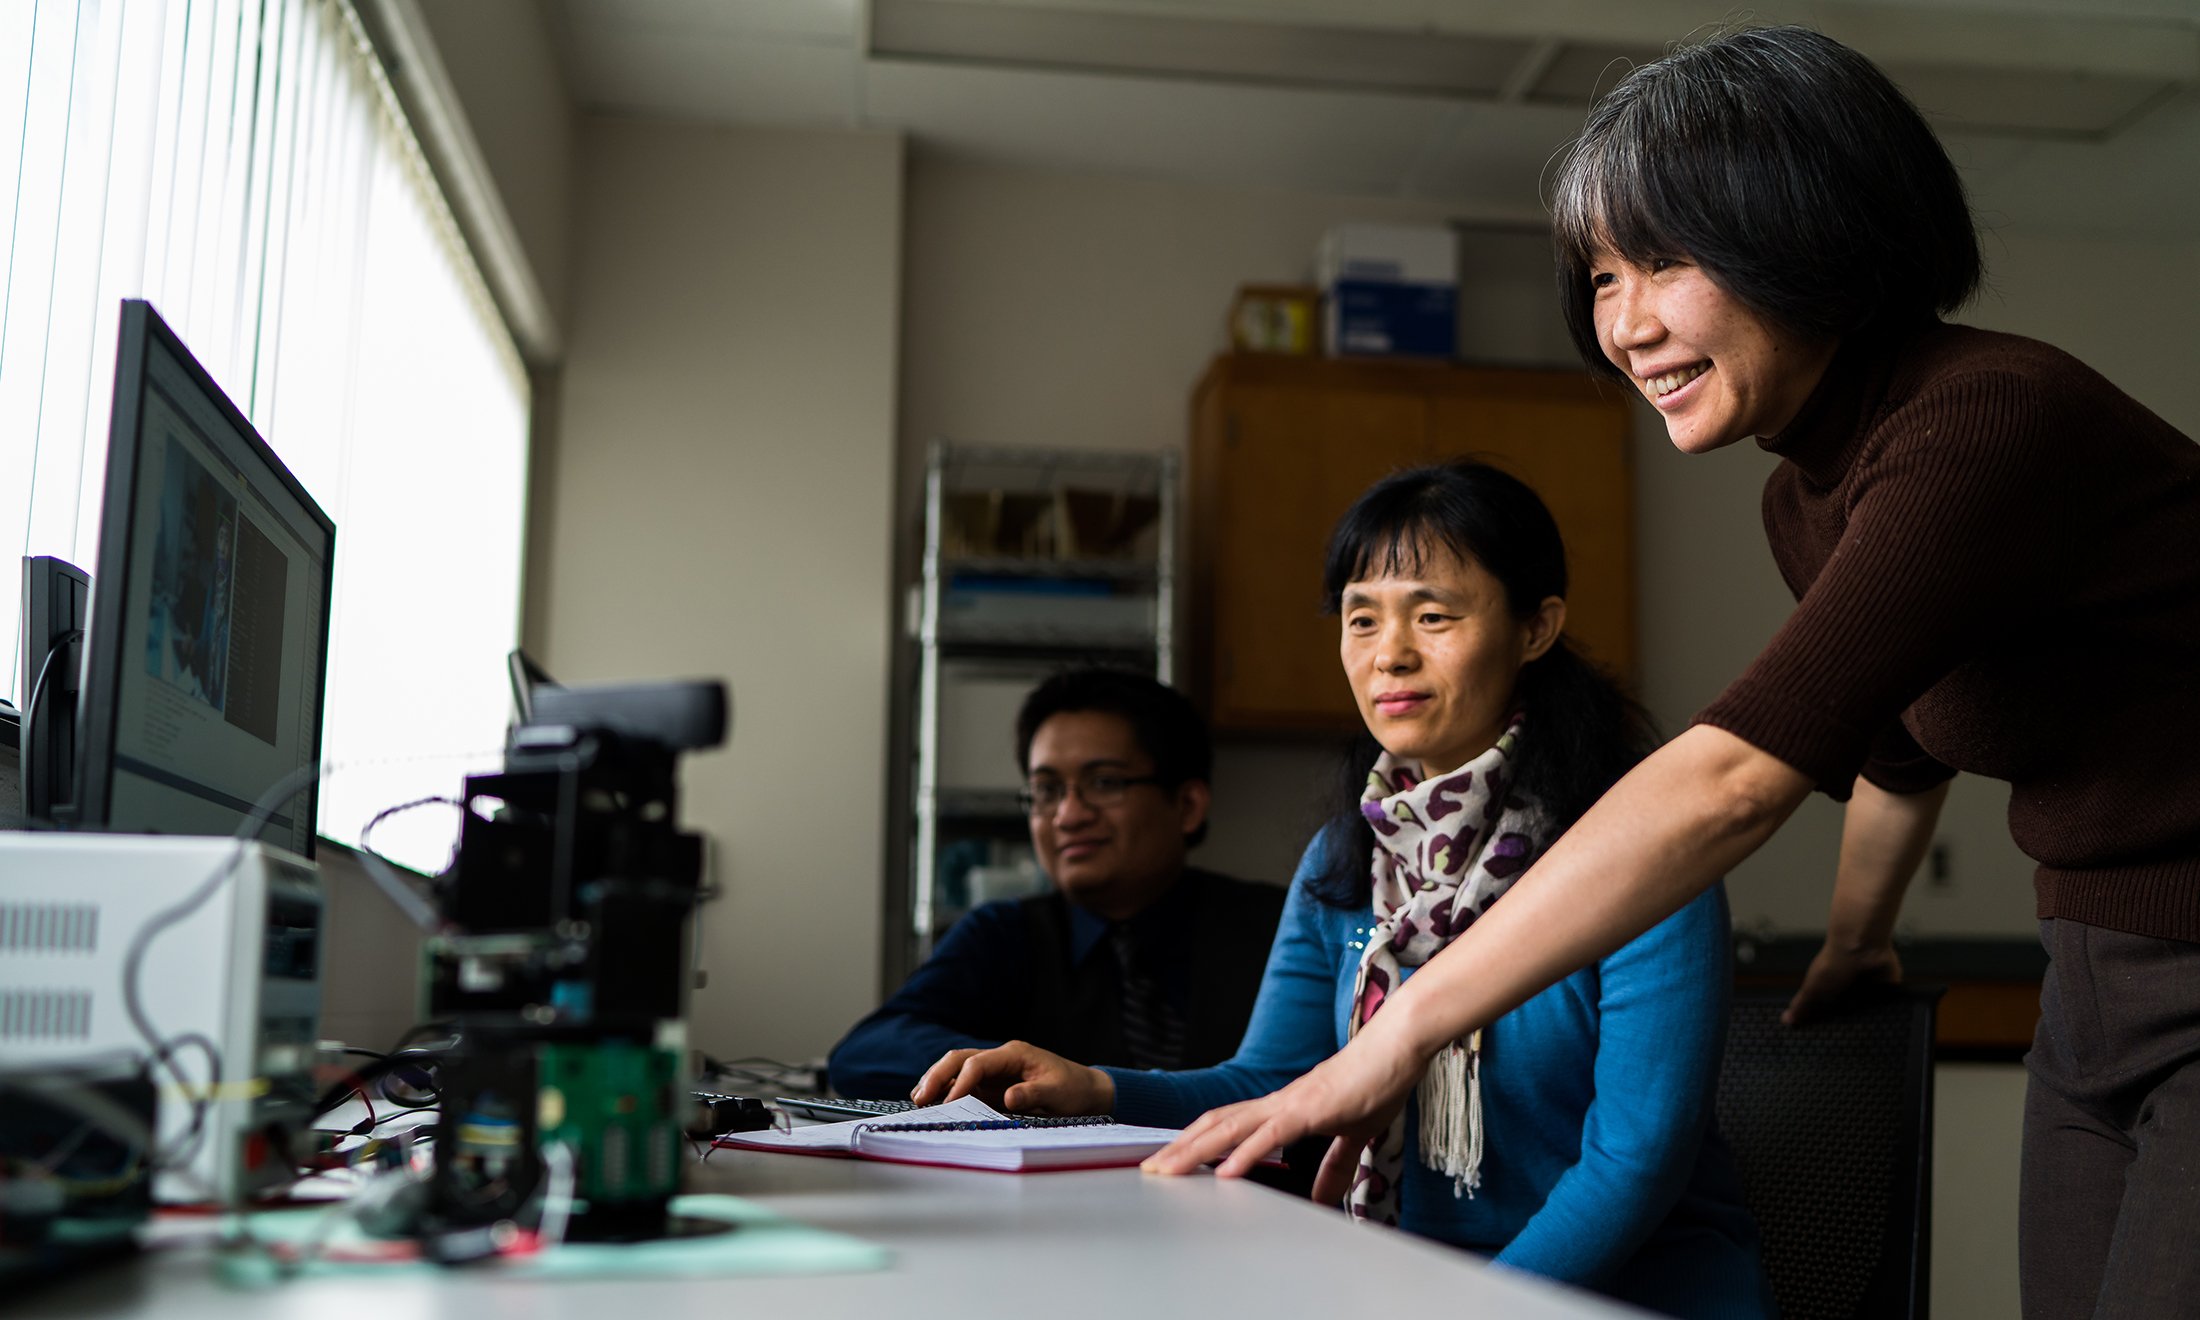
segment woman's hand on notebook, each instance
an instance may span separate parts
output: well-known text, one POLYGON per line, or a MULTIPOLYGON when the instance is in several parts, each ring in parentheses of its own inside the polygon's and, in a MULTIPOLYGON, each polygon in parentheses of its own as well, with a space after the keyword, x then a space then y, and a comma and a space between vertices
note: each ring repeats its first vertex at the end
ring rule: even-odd
POLYGON ((975 1095, 1005 1112, 1054 1115, 1091 1115, 1111 1112, 1115 1089, 1108 1075, 1019 1040, 992 1049, 952 1049, 923 1074, 910 1097, 922 1106, 975 1095))

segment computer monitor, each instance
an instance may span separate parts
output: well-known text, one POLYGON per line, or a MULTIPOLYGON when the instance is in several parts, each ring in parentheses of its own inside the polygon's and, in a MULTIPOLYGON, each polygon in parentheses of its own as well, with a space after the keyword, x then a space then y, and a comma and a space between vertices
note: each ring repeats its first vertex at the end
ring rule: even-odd
POLYGON ((26 821, 49 822, 69 807, 76 789, 76 728, 81 684, 82 635, 88 626, 89 577, 80 569, 53 556, 27 556, 23 558, 18 698, 22 702, 20 758, 22 813, 26 821))
MULTIPOLYGON (((123 302, 79 745, 78 823, 132 833, 223 834, 236 831, 256 801, 286 776, 319 760, 335 529, 326 515, 148 302, 123 302)), ((311 857, 318 791, 310 784, 274 809, 256 837, 311 857)))

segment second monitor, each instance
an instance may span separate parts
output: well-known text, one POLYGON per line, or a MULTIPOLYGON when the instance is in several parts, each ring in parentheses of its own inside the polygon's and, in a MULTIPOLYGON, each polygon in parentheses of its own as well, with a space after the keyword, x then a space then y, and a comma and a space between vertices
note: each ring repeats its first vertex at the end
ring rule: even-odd
MULTIPOLYGON (((319 759, 335 532, 331 520, 147 302, 124 301, 83 704, 76 818, 81 824, 115 831, 206 835, 236 831, 263 793, 319 759)), ((305 857, 313 856, 317 791, 309 784, 273 810, 257 837, 305 857)))

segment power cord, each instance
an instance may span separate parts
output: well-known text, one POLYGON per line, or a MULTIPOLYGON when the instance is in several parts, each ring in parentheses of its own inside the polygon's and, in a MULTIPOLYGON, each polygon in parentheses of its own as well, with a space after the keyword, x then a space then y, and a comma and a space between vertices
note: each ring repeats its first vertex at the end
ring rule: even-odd
POLYGON ((154 1065, 165 1070, 179 1090, 192 1098, 192 1119, 181 1150, 156 1153, 154 1167, 166 1170, 181 1167, 196 1153, 211 1102, 221 1094, 224 1068, 219 1050, 205 1036, 192 1032, 164 1038, 154 1025, 143 1003, 141 980, 144 963, 153 941, 163 932, 189 919, 227 883, 242 863, 247 848, 276 809, 322 777, 325 767, 317 764, 298 768, 282 777, 258 799, 234 835, 235 844, 222 864, 200 885, 181 900, 151 917, 139 929, 124 958, 123 993, 125 1012, 151 1052, 154 1065), (197 1089, 175 1060, 176 1051, 190 1044, 204 1050, 210 1067, 206 1086, 197 1089))
MULTIPOLYGON (((86 634, 83 629, 68 629, 52 641, 38 670, 18 719, 19 729, 18 743, 23 756, 28 757, 34 744, 33 737, 38 724, 41 701, 50 674, 57 659, 86 634)), ((74 806, 67 799, 74 794, 66 790, 61 793, 50 793, 47 800, 50 806, 74 806)), ((33 767, 26 763, 22 768, 26 784, 31 782, 33 767)), ((43 820, 34 823, 39 827, 49 826, 52 822, 43 820)), ((51 812, 57 819, 65 816, 61 810, 51 812)), ((37 767, 37 773, 44 774, 47 767, 37 767)))
POLYGON ((794 1092, 825 1093, 827 1080, 822 1068, 812 1064, 799 1064, 758 1056, 752 1056, 731 1060, 721 1060, 705 1052, 700 1053, 704 1077, 721 1078, 736 1085, 780 1094, 794 1092))
POLYGON ((30 726, 35 719, 48 677, 56 660, 71 645, 86 635, 82 629, 69 629, 52 641, 38 671, 20 715, 20 719, 27 735, 30 726))
MULTIPOLYGON (((448 1051, 444 1049, 407 1048, 376 1057, 373 1061, 347 1073, 322 1093, 315 1106, 313 1117, 318 1118, 341 1106, 352 1093, 389 1074, 411 1066, 432 1066, 439 1063, 448 1051)), ((392 1101, 399 1110, 408 1112, 433 1106, 437 1098, 432 1088, 414 1088, 423 1091, 425 1099, 414 1102, 396 1100, 384 1092, 384 1098, 392 1101)), ((369 1051, 353 1051, 359 1053, 373 1053, 369 1051)))

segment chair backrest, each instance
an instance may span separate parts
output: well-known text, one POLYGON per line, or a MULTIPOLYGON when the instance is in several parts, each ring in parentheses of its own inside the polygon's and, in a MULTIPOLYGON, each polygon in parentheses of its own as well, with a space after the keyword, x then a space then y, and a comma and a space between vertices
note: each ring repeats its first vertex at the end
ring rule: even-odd
POLYGON ((1747 1203, 1762 1234, 1766 1269, 1784 1320, 1924 1319, 1928 1306, 1933 1036, 1939 988, 1898 986, 1866 993, 1825 1019, 1797 1029, 1779 1023, 1790 991, 1742 989, 1735 993, 1717 1102, 1717 1125, 1734 1152, 1747 1203))

